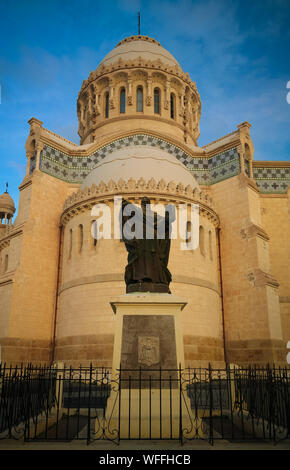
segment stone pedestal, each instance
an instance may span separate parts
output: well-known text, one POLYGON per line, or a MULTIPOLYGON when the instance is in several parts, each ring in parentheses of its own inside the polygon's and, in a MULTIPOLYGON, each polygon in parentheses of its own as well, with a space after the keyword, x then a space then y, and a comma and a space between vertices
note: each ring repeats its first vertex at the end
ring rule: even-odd
POLYGON ((107 431, 119 429, 121 438, 178 438, 180 434, 180 426, 190 429, 193 421, 189 400, 180 380, 180 370, 184 368, 184 352, 181 319, 181 312, 188 302, 171 294, 155 293, 129 293, 110 303, 116 316, 116 321, 112 376, 112 390, 107 405, 105 420, 107 431))

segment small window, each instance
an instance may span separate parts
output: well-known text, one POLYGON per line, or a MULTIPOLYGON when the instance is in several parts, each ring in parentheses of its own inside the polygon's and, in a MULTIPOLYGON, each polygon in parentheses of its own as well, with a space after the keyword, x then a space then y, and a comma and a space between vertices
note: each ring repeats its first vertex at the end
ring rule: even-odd
POLYGON ((160 90, 157 88, 155 88, 154 91, 154 113, 156 114, 160 114, 160 90))
POLYGON ((108 91, 105 95, 105 118, 108 118, 109 116, 109 95, 108 91))
POLYGON ((200 226, 199 229, 199 239, 200 253, 204 256, 205 256, 205 252, 204 237, 204 230, 203 226, 200 226))
POLYGON ((120 113, 125 113, 126 101, 126 93, 124 88, 122 88, 120 92, 120 113))
POLYGON ((191 230, 192 232, 192 225, 190 221, 187 221, 186 230, 186 242, 187 246, 190 246, 192 241, 191 230))
POLYGON ((137 89, 137 112, 143 112, 143 89, 140 85, 137 89))
POLYGON ((72 229, 70 229, 69 234, 69 244, 68 255, 68 259, 71 259, 72 251, 73 238, 72 229))
POLYGON ((214 259, 213 258, 212 242, 212 233, 213 232, 209 231, 209 252, 210 260, 214 259))
POLYGON ((81 252, 83 247, 83 226, 81 223, 79 226, 79 252, 81 252))
POLYGON ((174 93, 171 93, 170 98, 170 113, 171 119, 175 119, 175 97, 174 93))
POLYGON ((92 248, 95 248, 97 245, 97 238, 98 234, 97 221, 95 220, 92 221, 91 230, 92 244, 92 248))

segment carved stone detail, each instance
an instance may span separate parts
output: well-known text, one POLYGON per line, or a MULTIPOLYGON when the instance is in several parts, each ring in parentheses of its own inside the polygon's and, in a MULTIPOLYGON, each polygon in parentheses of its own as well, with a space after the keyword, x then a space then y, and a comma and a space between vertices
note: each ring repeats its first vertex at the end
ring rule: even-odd
POLYGON ((159 337, 153 336, 138 336, 138 363, 145 366, 151 367, 151 366, 159 364, 160 360, 160 352, 159 337))
POLYGON ((145 102, 147 106, 151 106, 152 102, 152 96, 147 96, 145 102))
POLYGON ((137 181, 131 177, 127 182, 121 178, 118 181, 118 182, 111 180, 106 184, 102 181, 98 186, 94 184, 89 188, 80 189, 68 197, 64 205, 64 211, 62 217, 62 223, 64 224, 79 211, 83 208, 90 209, 98 202, 112 200, 115 195, 126 195, 127 199, 133 198, 135 200, 144 195, 147 195, 160 201, 186 202, 199 204, 200 210, 200 214, 211 220, 215 226, 219 226, 219 219, 214 208, 212 199, 204 192, 190 186, 185 187, 181 182, 177 184, 172 181, 167 183, 162 179, 157 181, 152 177, 148 182, 141 178, 137 181))

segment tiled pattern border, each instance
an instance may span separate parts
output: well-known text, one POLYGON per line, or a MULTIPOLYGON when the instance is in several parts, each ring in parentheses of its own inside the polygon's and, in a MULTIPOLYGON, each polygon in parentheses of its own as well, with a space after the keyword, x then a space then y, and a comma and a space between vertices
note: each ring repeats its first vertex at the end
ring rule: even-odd
POLYGON ((40 169, 47 174, 68 182, 81 184, 90 171, 98 165, 104 158, 115 150, 134 145, 157 147, 173 155, 191 171, 201 185, 210 185, 231 177, 237 175, 240 171, 239 157, 236 147, 209 158, 205 157, 193 158, 182 149, 162 139, 144 134, 138 134, 114 141, 102 147, 92 154, 87 157, 79 156, 70 156, 50 146, 46 145, 41 153, 40 164, 40 169))
POLYGON ((262 193, 286 193, 288 188, 290 185, 290 168, 284 167, 286 168, 264 167, 254 167, 253 172, 254 178, 259 188, 262 193))
MULTIPOLYGON (((223 180, 230 178, 240 173, 240 167, 239 156, 236 148, 229 149, 210 158, 206 157, 193 158, 182 149, 162 139, 145 134, 138 134, 118 139, 102 147, 92 154, 87 157, 79 156, 70 156, 50 146, 46 145, 41 153, 40 163, 40 167, 42 171, 50 175, 70 183, 76 183, 81 184, 90 171, 101 162, 104 158, 115 150, 134 145, 157 147, 173 155, 190 170, 201 185, 211 185, 223 180)), ((286 193, 290 182, 290 168, 264 168, 254 167, 254 178, 262 193, 286 193)), ((31 160, 30 174, 35 169, 35 155, 31 160)), ((247 164, 245 169, 249 176, 249 170, 247 164)))

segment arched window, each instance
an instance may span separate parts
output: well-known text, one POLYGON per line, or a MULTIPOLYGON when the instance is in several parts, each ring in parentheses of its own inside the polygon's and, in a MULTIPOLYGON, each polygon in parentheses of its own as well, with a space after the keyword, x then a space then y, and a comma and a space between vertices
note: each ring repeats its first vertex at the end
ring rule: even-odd
POLYGON ((105 97, 105 118, 108 118, 109 116, 109 94, 110 93, 106 92, 105 97))
POLYGON ((175 102, 176 102, 174 93, 171 93, 170 98, 170 117, 173 119, 175 119, 175 102))
POLYGON ((125 113, 126 101, 126 93, 124 88, 121 88, 120 93, 120 113, 125 113))
POLYGON ((69 234, 69 239, 68 244, 69 242, 68 255, 68 259, 71 259, 72 252, 73 236, 72 229, 70 229, 69 234))
POLYGON ((154 91, 154 113, 156 114, 160 114, 160 90, 157 88, 155 88, 154 91))
POLYGON ((143 112, 143 88, 142 86, 138 86, 137 91, 137 112, 143 112))
POLYGON ((205 256, 205 252, 204 235, 204 230, 203 226, 200 226, 199 229, 199 239, 200 253, 204 256, 205 256))
POLYGON ((187 221, 186 230, 186 242, 187 246, 190 246, 192 241, 192 237, 191 235, 192 229, 192 225, 190 221, 187 221))
POLYGON ((81 223, 79 226, 79 252, 81 252, 83 247, 83 226, 81 223))
POLYGON ((212 233, 213 232, 209 231, 209 252, 210 260, 214 259, 213 258, 212 242, 212 233))
POLYGON ((97 222, 96 220, 93 220, 91 226, 91 230, 92 248, 95 248, 97 244, 97 237, 98 233, 97 222))

